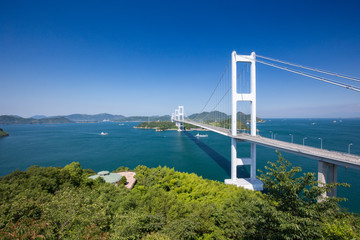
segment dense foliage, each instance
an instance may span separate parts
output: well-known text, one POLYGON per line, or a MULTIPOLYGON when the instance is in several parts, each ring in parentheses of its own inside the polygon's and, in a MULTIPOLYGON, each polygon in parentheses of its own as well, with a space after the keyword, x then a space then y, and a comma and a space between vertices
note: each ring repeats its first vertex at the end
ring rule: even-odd
MULTIPOLYGON (((231 119, 227 120, 226 120, 219 122, 210 122, 206 123, 208 124, 219 127, 227 129, 231 129, 232 123, 231 124, 231 119)), ((250 130, 249 126, 243 122, 237 121, 237 129, 241 131, 241 130, 245 130, 246 131, 250 130)))
POLYGON ((177 128, 174 122, 166 121, 155 121, 153 122, 144 122, 140 123, 137 127, 140 128, 157 129, 162 130, 177 129, 177 128))
POLYGON ((184 129, 187 130, 196 129, 200 129, 202 128, 198 128, 200 127, 187 123, 184 123, 184 129))
POLYGON ((291 239, 320 239, 325 237, 325 239, 346 239, 359 238, 360 223, 359 218, 352 218, 352 216, 341 211, 337 203, 343 199, 334 197, 328 198, 321 197, 323 194, 332 190, 332 188, 342 186, 349 187, 349 184, 335 183, 329 184, 319 187, 314 173, 304 173, 301 177, 301 167, 291 167, 290 162, 286 161, 278 151, 279 158, 276 163, 269 162, 269 166, 265 166, 267 172, 260 177, 264 184, 267 192, 265 198, 270 202, 275 202, 275 208, 284 215, 282 226, 273 237, 278 238, 281 236, 291 236, 291 239), (340 221, 344 225, 336 226, 340 221), (343 232, 344 229, 349 232, 343 232), (349 224, 352 220, 354 223, 349 224))
MULTIPOLYGON (((174 129, 178 129, 174 122, 166 121, 156 121, 152 122, 143 122, 141 123, 136 127, 140 128, 153 129, 157 129, 161 131, 174 129)), ((184 128, 187 130, 189 130, 193 128, 197 128, 196 126, 186 123, 184 123, 184 128)))
MULTIPOLYGON (((46 168, 34 166, 25 171, 16 171, 0 179, 0 239, 7 239, 170 239, 348 239, 360 237, 359 218, 349 213, 342 212, 337 205, 336 200, 328 199, 317 201, 319 195, 323 190, 313 185, 314 180, 309 174, 297 179, 294 175, 300 169, 291 167, 281 157, 278 162, 270 165, 269 172, 262 176, 267 188, 267 194, 247 190, 215 181, 203 179, 195 174, 181 173, 165 167, 161 167, 150 169, 144 166, 139 166, 135 169, 137 182, 133 190, 128 190, 122 185, 117 186, 106 183, 100 178, 93 180, 87 177, 95 173, 91 170, 84 169, 77 163, 72 163, 63 168, 50 167, 46 168)), ((128 169, 119 167, 119 172, 128 169)))
MULTIPOLYGON (((197 121, 201 121, 209 123, 210 122, 215 122, 219 119, 223 119, 226 121, 229 119, 231 119, 231 115, 218 111, 212 111, 210 112, 204 112, 193 114, 189 116, 189 119, 197 121)), ((237 112, 237 119, 242 122, 244 123, 252 121, 251 120, 251 118, 250 114, 246 114, 242 112, 237 112)), ((257 117, 256 120, 258 122, 264 122, 266 121, 262 119, 257 117)))

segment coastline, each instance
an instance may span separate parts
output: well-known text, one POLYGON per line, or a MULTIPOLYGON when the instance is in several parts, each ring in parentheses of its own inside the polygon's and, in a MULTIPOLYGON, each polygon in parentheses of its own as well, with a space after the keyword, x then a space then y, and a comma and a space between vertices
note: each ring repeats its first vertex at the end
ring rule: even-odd
POLYGON ((174 131, 178 129, 166 129, 162 130, 158 129, 158 127, 151 128, 149 127, 140 127, 134 126, 133 128, 139 129, 152 130, 159 131, 163 131, 174 130, 174 131))

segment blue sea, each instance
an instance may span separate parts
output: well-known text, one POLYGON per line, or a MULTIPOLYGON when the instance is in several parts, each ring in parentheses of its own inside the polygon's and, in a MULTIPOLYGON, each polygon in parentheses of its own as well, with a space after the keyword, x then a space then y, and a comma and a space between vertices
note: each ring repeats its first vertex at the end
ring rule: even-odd
MULTIPOLYGON (((182 172, 196 173, 204 178, 221 181, 230 177, 230 138, 211 132, 207 132, 208 137, 198 139, 193 137, 199 132, 195 131, 185 132, 169 131, 161 132, 132 128, 139 123, 125 123, 105 122, 103 123, 53 124, 39 125, 4 125, 0 127, 9 133, 10 137, 0 138, 0 177, 8 174, 17 169, 23 170, 33 165, 46 166, 64 166, 74 161, 79 162, 83 168, 90 168, 96 171, 107 170, 111 171, 123 165, 132 169, 139 165, 144 165, 148 167, 167 166, 182 172), (108 132, 107 136, 102 136, 100 132, 108 132)), ((325 149, 347 152, 351 142, 351 153, 360 155, 360 119, 267 119, 265 123, 258 124, 259 134, 265 137, 275 136, 276 139, 290 142, 292 133, 294 143, 303 144, 320 148, 321 137, 325 149)), ((351 188, 338 188, 338 196, 348 198, 347 202, 341 204, 353 212, 360 213, 360 170, 338 167, 338 181, 349 183, 351 188)), ((283 152, 283 156, 295 166, 300 166, 306 172, 317 172, 317 161, 283 152)), ((277 155, 274 149, 257 146, 257 168, 263 170, 268 161, 277 161, 277 155)), ((238 143, 239 157, 248 157, 250 153, 250 145, 246 143, 238 143)), ((248 168, 239 168, 239 174, 244 177, 248 176, 248 168)))

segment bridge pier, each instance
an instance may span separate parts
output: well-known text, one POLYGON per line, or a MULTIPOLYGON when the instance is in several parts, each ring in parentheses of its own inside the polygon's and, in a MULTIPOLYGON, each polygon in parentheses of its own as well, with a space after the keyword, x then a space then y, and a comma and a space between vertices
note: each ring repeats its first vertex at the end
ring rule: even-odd
MULTIPOLYGON (((318 178, 319 186, 324 185, 327 183, 336 183, 337 181, 337 165, 329 163, 319 160, 318 163, 318 178)), ((328 193, 325 193, 321 196, 324 198, 328 196, 329 197, 336 197, 337 193, 337 191, 336 187, 332 189, 332 191, 328 193)))
POLYGON ((231 152, 231 179, 225 179, 225 184, 230 184, 243 187, 246 189, 253 190, 263 190, 263 182, 256 178, 256 145, 255 143, 251 143, 251 154, 250 158, 238 158, 237 155, 237 149, 236 145, 238 141, 237 139, 233 138, 232 137, 231 152), (250 165, 250 178, 237 178, 237 166, 242 166, 244 165, 250 165))

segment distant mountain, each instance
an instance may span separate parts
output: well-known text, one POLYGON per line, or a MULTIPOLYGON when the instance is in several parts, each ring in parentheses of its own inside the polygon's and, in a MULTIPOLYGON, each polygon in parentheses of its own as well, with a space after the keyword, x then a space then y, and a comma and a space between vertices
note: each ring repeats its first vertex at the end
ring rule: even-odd
POLYGON ((73 121, 71 121, 68 119, 64 117, 56 117, 39 119, 29 118, 24 118, 16 116, 3 115, 1 116, 0 117, 0 124, 45 124, 64 123, 73 123, 73 121))
POLYGON ((128 121, 131 122, 159 121, 170 121, 171 118, 170 115, 158 116, 134 116, 126 117, 122 115, 114 115, 106 113, 102 113, 100 114, 91 115, 85 114, 74 114, 63 116, 47 117, 43 115, 36 115, 30 118, 23 118, 18 116, 10 115, 4 115, 0 116, 0 124, 35 124, 58 123, 63 123, 84 122, 101 122, 105 120, 107 121, 120 122, 128 121))
MULTIPOLYGON (((0 116, 0 124, 36 124, 59 123, 88 122, 102 122, 103 120, 117 122, 144 122, 151 121, 149 122, 160 121, 171 121, 171 115, 155 116, 134 116, 126 117, 122 115, 114 115, 106 113, 102 113, 100 114, 91 115, 87 114, 74 114, 63 116, 47 117, 43 115, 36 115, 30 118, 24 118, 14 115, 4 115, 0 116)), ((213 111, 211 112, 205 112, 193 114, 189 116, 189 119, 200 120, 206 122, 215 122, 215 120, 225 120, 231 118, 231 116, 219 111, 213 111)), ((238 121, 245 123, 250 121, 250 115, 239 112, 237 114, 238 121)), ((257 122, 264 122, 264 120, 260 118, 257 118, 257 122)))
MULTIPOLYGON (((237 120, 244 123, 249 122, 251 121, 251 117, 250 114, 245 114, 241 112, 238 112, 237 115, 237 120)), ((258 122, 265 122, 265 120, 261 118, 257 117, 256 120, 258 122)))
POLYGON ((72 121, 79 122, 99 122, 104 120, 117 121, 122 119, 126 117, 122 115, 115 115, 104 113, 101 114, 90 115, 86 114, 73 114, 65 116, 63 116, 72 121))
MULTIPOLYGON (((216 120, 225 120, 231 118, 231 115, 228 115, 222 112, 217 111, 213 111, 211 112, 205 112, 193 114, 188 117, 189 119, 197 121, 212 122, 213 122, 216 120)), ((238 112, 237 115, 237 120, 244 123, 249 122, 251 119, 250 114, 246 114, 241 112, 238 112)), ((257 122, 264 122, 264 120, 260 118, 257 117, 257 122)))
POLYGON ((36 119, 48 118, 46 117, 48 116, 42 115, 34 115, 36 116, 32 116, 31 118, 36 119))
POLYGON ((169 121, 171 120, 171 116, 169 115, 166 115, 162 116, 136 116, 126 117, 123 119, 121 119, 121 121, 136 122, 157 121, 169 121))
POLYGON ((228 119, 230 116, 222 112, 217 111, 213 111, 211 112, 205 112, 193 114, 188 117, 190 119, 197 121, 212 122, 216 120, 217 119, 228 119))
POLYGON ((75 122, 100 122, 104 120, 107 120, 117 122, 122 122, 126 121, 130 122, 134 122, 155 121, 170 121, 171 118, 170 115, 158 116, 134 116, 126 117, 122 115, 115 115, 104 113, 100 114, 93 115, 81 114, 75 114, 64 116, 65 117, 75 122))
POLYGON ((74 123, 74 121, 72 121, 64 117, 48 117, 50 118, 37 119, 34 123, 44 124, 61 123, 74 123))
POLYGON ((15 116, 6 115, 2 115, 1 117, 0 115, 0 124, 27 124, 31 123, 32 120, 36 120, 34 119, 26 119, 21 117, 15 116))

